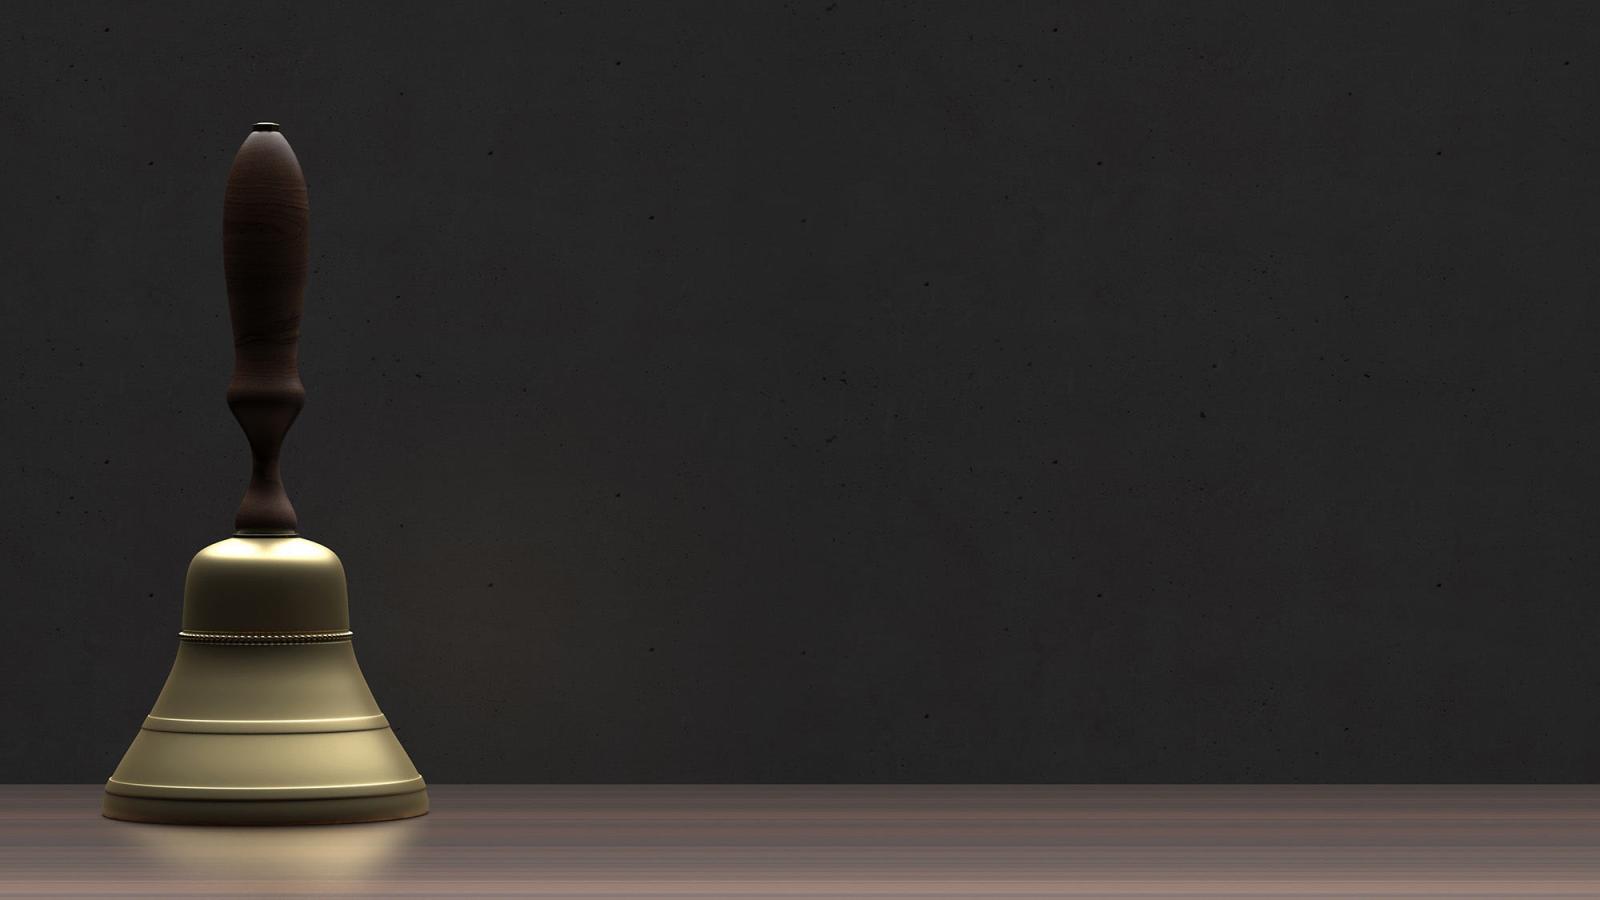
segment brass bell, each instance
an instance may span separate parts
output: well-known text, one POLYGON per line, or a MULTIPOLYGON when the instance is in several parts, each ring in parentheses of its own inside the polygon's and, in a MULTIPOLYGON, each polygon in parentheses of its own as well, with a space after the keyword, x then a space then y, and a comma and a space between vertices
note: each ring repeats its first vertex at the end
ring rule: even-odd
POLYGON ((297 520, 278 473, 278 450, 305 397, 297 372, 297 350, 307 264, 308 211, 305 184, 297 159, 274 123, 260 123, 242 145, 230 172, 224 207, 224 257, 235 346, 235 365, 227 401, 251 442, 253 477, 237 516, 235 536, 200 550, 188 568, 177 659, 153 708, 107 784, 101 811, 112 819, 187 824, 302 824, 371 821, 421 815, 429 810, 425 785, 368 689, 353 652, 344 568, 331 549, 297 536, 297 520))

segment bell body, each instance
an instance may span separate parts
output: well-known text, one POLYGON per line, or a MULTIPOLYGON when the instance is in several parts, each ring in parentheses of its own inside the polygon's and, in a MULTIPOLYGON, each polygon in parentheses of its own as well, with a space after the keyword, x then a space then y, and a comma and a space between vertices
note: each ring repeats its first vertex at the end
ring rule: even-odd
POLYGON ((103 814, 116 819, 189 824, 302 824, 371 821, 421 815, 429 809, 425 785, 369 691, 352 649, 344 571, 337 555, 322 545, 294 536, 247 536, 228 539, 203 549, 191 562, 186 582, 182 630, 177 657, 162 692, 106 787, 103 814))

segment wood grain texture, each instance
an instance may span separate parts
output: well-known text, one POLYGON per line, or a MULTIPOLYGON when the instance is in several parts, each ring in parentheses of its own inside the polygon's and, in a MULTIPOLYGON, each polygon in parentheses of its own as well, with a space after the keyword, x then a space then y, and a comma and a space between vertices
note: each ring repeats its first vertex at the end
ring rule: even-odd
POLYGON ((1552 787, 690 786, 434 786, 434 812, 420 819, 358 826, 243 829, 132 825, 98 817, 99 785, 0 787, 0 896, 765 897, 1587 897, 1600 895, 1600 787, 1552 787))
POLYGON ((227 395, 228 405, 248 437, 252 455, 252 477, 235 519, 239 533, 294 533, 298 521, 280 476, 279 456, 284 437, 304 404, 305 392, 298 374, 298 346, 308 264, 309 208, 305 181, 295 154, 275 125, 260 123, 236 153, 226 186, 223 223, 224 263, 235 350, 235 364, 227 395))

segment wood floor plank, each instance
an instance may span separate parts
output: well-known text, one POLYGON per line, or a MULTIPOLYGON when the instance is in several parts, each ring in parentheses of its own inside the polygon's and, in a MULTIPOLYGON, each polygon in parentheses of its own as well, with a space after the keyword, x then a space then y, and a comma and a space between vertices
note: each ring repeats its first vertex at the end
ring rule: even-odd
POLYGON ((1236 786, 433 786, 433 813, 421 819, 365 825, 295 828, 209 828, 140 825, 100 819, 98 785, 0 785, 0 897, 442 896, 491 897, 1231 897, 1580 897, 1600 895, 1600 788, 1588 786, 1236 786))

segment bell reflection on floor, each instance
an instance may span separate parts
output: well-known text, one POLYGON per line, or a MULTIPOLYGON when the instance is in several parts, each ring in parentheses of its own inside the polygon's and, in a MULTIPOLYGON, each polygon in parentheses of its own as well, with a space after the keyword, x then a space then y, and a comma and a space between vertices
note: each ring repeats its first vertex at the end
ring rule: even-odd
POLYGON ((128 850, 166 870, 166 875, 177 879, 282 882, 362 881, 390 871, 418 839, 426 819, 345 825, 341 827, 297 826, 240 827, 232 826, 176 826, 154 825, 138 828, 114 828, 109 833, 128 850))

